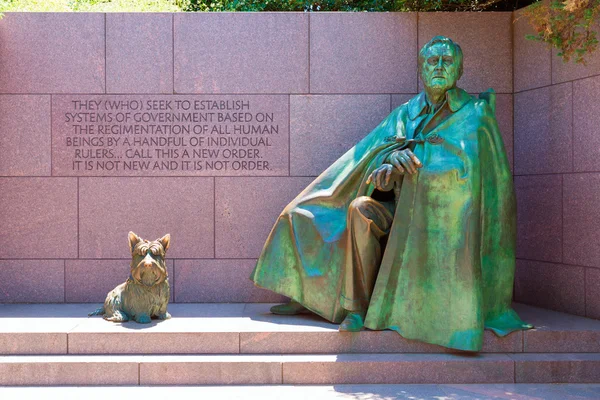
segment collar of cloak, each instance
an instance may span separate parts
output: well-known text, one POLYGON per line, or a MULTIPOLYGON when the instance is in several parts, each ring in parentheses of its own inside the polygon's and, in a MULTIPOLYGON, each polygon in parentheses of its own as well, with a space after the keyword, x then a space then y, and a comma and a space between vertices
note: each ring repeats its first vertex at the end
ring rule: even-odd
MULTIPOLYGON (((447 104, 452 112, 456 112, 472 99, 472 98, 467 92, 460 88, 454 87, 445 93, 447 104)), ((410 100, 408 104, 408 114, 410 119, 413 120, 419 116, 428 105, 425 92, 421 92, 420 94, 410 100)))

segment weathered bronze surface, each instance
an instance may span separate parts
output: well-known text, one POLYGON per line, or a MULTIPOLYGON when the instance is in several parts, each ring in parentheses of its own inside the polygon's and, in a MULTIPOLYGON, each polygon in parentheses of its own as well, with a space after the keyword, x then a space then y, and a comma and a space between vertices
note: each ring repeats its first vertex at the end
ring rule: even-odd
POLYGON ((251 278, 257 285, 290 297, 291 303, 273 307, 273 313, 294 314, 307 309, 333 322, 340 323, 340 330, 391 329, 408 338, 468 351, 480 351, 485 327, 502 336, 517 330, 532 328, 520 319, 511 307, 515 261, 516 210, 512 178, 495 115, 495 94, 491 89, 475 98, 455 85, 462 74, 462 49, 450 39, 437 36, 425 45, 419 53, 419 71, 426 90, 396 109, 368 135, 327 169, 285 208, 271 231, 251 278))
POLYGON ((130 231, 128 237, 132 256, 130 277, 125 282, 109 292, 103 306, 88 315, 103 315, 104 319, 115 322, 124 322, 132 319, 139 323, 151 323, 151 318, 166 319, 171 317, 167 311, 167 307, 170 294, 170 289, 165 261, 165 256, 170 244, 170 235, 168 234, 154 241, 145 240, 130 231))

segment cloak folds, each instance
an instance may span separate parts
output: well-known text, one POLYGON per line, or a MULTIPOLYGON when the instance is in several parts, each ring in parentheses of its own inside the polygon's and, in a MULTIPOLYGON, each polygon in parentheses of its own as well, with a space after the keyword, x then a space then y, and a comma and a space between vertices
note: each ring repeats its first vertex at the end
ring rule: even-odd
POLYGON ((448 110, 442 119, 426 125, 421 132, 416 132, 425 116, 421 112, 426 105, 424 92, 396 109, 368 135, 321 174, 283 210, 271 232, 251 277, 256 285, 290 297, 315 313, 334 323, 342 322, 346 314, 339 301, 343 285, 345 257, 351 256, 347 247, 347 209, 356 197, 372 195, 374 188, 365 181, 391 152, 416 142, 413 151, 423 164, 416 175, 407 175, 398 183, 395 214, 364 324, 371 329, 393 329, 405 337, 463 350, 476 351, 481 350, 484 327, 502 336, 516 330, 532 328, 520 319, 511 307, 515 262, 516 210, 512 178, 494 112, 495 96, 489 91, 474 99, 460 88, 447 91, 448 110))

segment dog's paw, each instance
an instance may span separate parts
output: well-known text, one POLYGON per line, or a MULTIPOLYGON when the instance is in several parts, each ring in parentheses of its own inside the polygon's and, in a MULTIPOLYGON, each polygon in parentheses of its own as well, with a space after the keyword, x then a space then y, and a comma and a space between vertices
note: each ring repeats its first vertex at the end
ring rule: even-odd
POLYGON ((144 324, 150 323, 151 321, 151 317, 146 314, 142 314, 140 315, 135 317, 136 322, 144 324))
POLYGON ((158 317, 161 321, 162 320, 170 319, 171 317, 170 313, 166 312, 163 314, 158 315, 158 317))
POLYGON ((125 322, 129 321, 129 318, 126 314, 119 311, 115 311, 112 316, 107 316, 103 317, 108 321, 115 322, 125 322))

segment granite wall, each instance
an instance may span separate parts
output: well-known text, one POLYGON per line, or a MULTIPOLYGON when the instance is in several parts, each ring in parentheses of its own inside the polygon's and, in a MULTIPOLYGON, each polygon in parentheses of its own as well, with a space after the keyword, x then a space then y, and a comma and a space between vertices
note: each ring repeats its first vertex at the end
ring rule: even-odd
POLYGON ((514 162, 515 183, 518 200, 518 228, 517 271, 515 297, 517 301, 593 318, 600 318, 600 107, 597 96, 600 91, 600 53, 596 52, 590 58, 587 66, 566 64, 549 49, 524 39, 524 35, 531 32, 520 12, 516 12, 514 30, 514 141, 515 145, 514 162))
MULTIPOLYGON (((600 317, 600 300, 592 300, 600 291, 599 236, 593 229, 600 221, 596 196, 600 191, 597 138, 593 138, 597 106, 591 102, 598 78, 584 78, 599 70, 600 60, 585 70, 573 70, 557 65, 543 48, 522 40, 523 23, 512 24, 513 13, 409 13, 65 14, 9 13, 0 22, 0 222, 0 302, 98 302, 128 275, 129 256, 126 237, 129 229, 150 240, 171 232, 173 244, 168 254, 174 302, 260 302, 280 300, 276 295, 254 288, 248 278, 271 226, 282 209, 311 180, 380 122, 389 112, 420 90, 417 74, 417 50, 435 34, 449 35, 461 44, 465 54, 465 73, 459 84, 474 95, 492 86, 498 94, 497 114, 511 164, 513 160, 513 99, 515 103, 515 168, 519 200, 519 258, 516 300, 577 313, 586 314, 600 317), (256 147, 257 161, 268 161, 266 168, 218 168, 224 160, 190 156, 190 165, 181 154, 157 152, 138 143, 140 152, 126 157, 126 148, 102 143, 85 142, 83 138, 121 136, 97 134, 108 115, 135 113, 134 107, 145 107, 150 118, 159 118, 162 109, 215 103, 240 104, 250 119, 269 114, 271 146, 256 147), (582 103, 572 118, 572 102, 582 103)), ((182 151, 181 144, 169 143, 165 149, 182 151)), ((222 129, 235 129, 236 123, 225 122, 222 129)), ((137 124, 148 130, 151 122, 137 124)))

